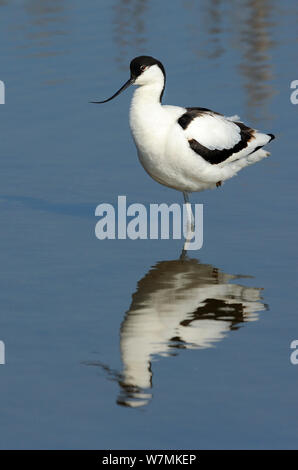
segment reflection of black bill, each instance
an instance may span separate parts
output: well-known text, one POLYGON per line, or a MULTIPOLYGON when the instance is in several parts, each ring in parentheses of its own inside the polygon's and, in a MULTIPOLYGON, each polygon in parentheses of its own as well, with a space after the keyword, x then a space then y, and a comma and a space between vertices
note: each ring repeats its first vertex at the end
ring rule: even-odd
POLYGON ((109 98, 103 101, 91 101, 91 103, 98 104, 105 103, 113 99, 126 89, 132 84, 133 84, 134 80, 133 78, 130 78, 116 93, 109 98))

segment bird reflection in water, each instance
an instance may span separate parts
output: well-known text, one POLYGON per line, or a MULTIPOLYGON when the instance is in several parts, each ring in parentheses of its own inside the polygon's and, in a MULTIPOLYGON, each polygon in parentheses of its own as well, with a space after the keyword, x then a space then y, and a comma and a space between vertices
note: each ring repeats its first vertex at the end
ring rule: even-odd
POLYGON ((136 291, 133 295, 131 304, 120 327, 120 345, 123 370, 120 374, 99 362, 91 364, 103 367, 108 376, 119 383, 120 391, 117 402, 120 405, 135 407, 147 405, 152 396, 152 361, 160 357, 176 356, 180 349, 190 349, 209 348, 226 337, 229 331, 237 330, 241 323, 258 320, 258 312, 266 309, 261 296, 262 289, 244 286, 230 281, 250 276, 233 275, 225 273, 211 265, 201 263, 196 259, 191 259, 184 256, 177 260, 158 262, 138 283, 136 291))

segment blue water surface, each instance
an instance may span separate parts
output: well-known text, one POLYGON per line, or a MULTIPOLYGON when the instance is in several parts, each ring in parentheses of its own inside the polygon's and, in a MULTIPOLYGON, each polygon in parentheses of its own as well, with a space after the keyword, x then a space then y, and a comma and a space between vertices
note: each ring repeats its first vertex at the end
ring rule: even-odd
POLYGON ((5 344, 5 365, 0 366, 0 448, 5 449, 136 449, 297 448, 298 432, 297 386, 298 366, 290 364, 290 343, 298 338, 297 285, 297 105, 292 104, 290 83, 297 78, 297 2, 269 0, 226 2, 219 0, 175 0, 168 2, 137 0, 84 0, 1 0, 0 5, 1 80, 5 83, 5 105, 1 105, 0 174, 1 247, 0 292, 0 338, 5 344), (104 201, 116 205, 118 195, 126 195, 128 204, 136 202, 144 204, 182 202, 181 194, 157 184, 142 169, 129 131, 128 112, 132 89, 102 107, 89 104, 90 100, 107 98, 129 78, 129 60, 142 53, 160 58, 168 71, 164 103, 212 108, 227 115, 239 114, 247 124, 277 136, 270 145, 271 157, 246 169, 219 189, 191 195, 192 202, 204 203, 204 246, 181 260, 182 240, 98 240, 94 235, 96 206, 104 201))

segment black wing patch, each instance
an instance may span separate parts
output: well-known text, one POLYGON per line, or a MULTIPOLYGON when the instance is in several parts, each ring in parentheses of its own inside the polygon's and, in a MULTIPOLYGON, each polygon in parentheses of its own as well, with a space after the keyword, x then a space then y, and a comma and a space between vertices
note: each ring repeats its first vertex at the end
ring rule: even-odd
POLYGON ((218 150, 218 149, 211 150, 201 144, 194 139, 189 140, 189 144, 192 149, 208 162, 211 164, 218 164, 224 161, 228 158, 235 153, 239 152, 247 147, 249 141, 254 137, 253 133, 255 132, 250 128, 239 122, 234 123, 240 127, 240 139, 238 143, 231 148, 227 149, 218 150))
POLYGON ((221 114, 216 112, 209 110, 211 109, 197 107, 193 107, 191 108, 186 108, 187 112, 182 115, 178 120, 179 125, 185 130, 188 127, 192 120, 205 114, 212 114, 219 115, 221 114))
MULTIPOLYGON (((193 139, 189 139, 189 144, 192 150, 194 151, 211 164, 218 164, 224 161, 228 158, 235 153, 239 152, 247 147, 249 141, 254 138, 254 130, 246 126, 241 122, 234 122, 240 129, 240 141, 231 148, 218 150, 218 149, 211 150, 198 142, 197 140, 193 139)), ((187 112, 182 115, 178 120, 179 125, 185 130, 188 127, 192 120, 205 114, 220 114, 205 108, 186 108, 187 112)))

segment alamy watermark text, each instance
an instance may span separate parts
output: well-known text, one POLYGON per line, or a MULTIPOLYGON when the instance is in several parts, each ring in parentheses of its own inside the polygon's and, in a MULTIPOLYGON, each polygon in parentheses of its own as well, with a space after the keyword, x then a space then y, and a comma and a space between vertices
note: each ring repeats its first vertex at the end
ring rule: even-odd
POLYGON ((118 196, 118 201, 116 209, 112 204, 106 203, 99 204, 96 208, 95 215, 100 218, 95 227, 95 235, 99 240, 110 239, 130 239, 134 240, 139 239, 180 239, 183 237, 188 240, 188 250, 197 250, 201 248, 203 244, 203 204, 194 204, 194 211, 192 225, 189 221, 189 208, 184 203, 182 207, 178 204, 174 203, 169 206, 165 203, 157 204, 150 204, 149 211, 146 206, 140 203, 134 203, 127 206, 126 196, 118 196))

